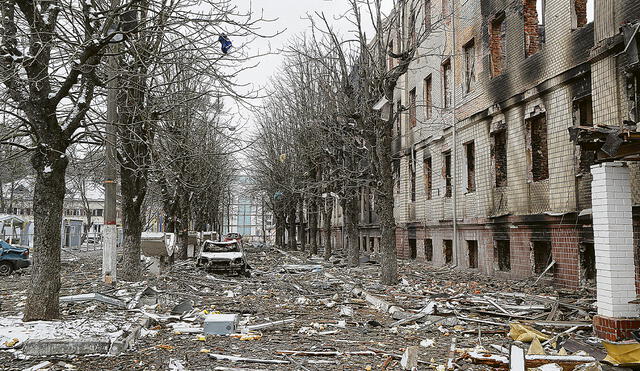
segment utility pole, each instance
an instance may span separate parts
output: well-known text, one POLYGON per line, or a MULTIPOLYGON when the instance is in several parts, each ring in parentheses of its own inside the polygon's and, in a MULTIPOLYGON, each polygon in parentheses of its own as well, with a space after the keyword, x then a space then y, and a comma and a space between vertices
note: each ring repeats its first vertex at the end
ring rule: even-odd
POLYGON ((118 69, 117 52, 118 48, 115 44, 110 47, 111 56, 108 59, 108 76, 109 80, 108 85, 107 108, 106 143, 105 142, 106 154, 106 161, 104 185, 105 191, 105 205, 103 239, 103 253, 102 272, 103 282, 110 284, 115 284, 116 280, 117 246, 116 204, 117 190, 116 153, 115 147, 116 135, 116 126, 118 121, 117 104, 117 99, 118 79, 117 80, 118 69))

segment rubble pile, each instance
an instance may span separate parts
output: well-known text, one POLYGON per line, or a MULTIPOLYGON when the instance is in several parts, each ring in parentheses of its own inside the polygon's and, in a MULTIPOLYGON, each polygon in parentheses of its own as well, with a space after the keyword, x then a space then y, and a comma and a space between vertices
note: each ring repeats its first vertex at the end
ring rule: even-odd
MULTIPOLYGON (((110 348, 105 354, 68 354, 54 358, 77 369, 169 369, 184 370, 239 369, 315 370, 336 369, 505 369, 520 361, 525 368, 597 370, 606 353, 592 333, 590 317, 596 313, 592 290, 559 291, 541 283, 535 285, 530 281, 504 281, 477 274, 427 266, 419 262, 401 262, 399 268, 400 283, 392 288, 378 284, 379 266, 374 260, 365 259, 360 267, 348 268, 339 256, 328 261, 299 252, 288 252, 273 248, 251 248, 247 250, 252 277, 211 275, 196 268, 192 261, 179 262, 158 277, 147 275, 142 283, 119 282, 115 288, 97 283, 100 270, 94 255, 78 253, 63 264, 63 324, 81 320, 96 327, 114 330, 110 348), (104 322, 109 315, 114 325, 104 322)), ((47 361, 57 368, 50 356, 27 353, 29 339, 23 337, 0 352, 0 362, 18 371, 47 361)), ((2 315, 18 318, 23 308, 29 273, 1 282, 2 315)), ((92 337, 80 325, 76 338, 92 337)))

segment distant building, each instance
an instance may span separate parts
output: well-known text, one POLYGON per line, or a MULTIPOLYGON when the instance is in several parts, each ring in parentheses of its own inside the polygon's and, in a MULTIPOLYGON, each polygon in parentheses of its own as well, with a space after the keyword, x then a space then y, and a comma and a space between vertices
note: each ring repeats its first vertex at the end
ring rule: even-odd
POLYGON ((271 234, 275 229, 272 214, 267 209, 262 199, 248 194, 247 187, 249 184, 249 178, 245 176, 240 176, 234 185, 232 185, 223 204, 222 211, 222 219, 221 231, 222 235, 231 232, 239 233, 244 237, 253 241, 272 241, 271 234))

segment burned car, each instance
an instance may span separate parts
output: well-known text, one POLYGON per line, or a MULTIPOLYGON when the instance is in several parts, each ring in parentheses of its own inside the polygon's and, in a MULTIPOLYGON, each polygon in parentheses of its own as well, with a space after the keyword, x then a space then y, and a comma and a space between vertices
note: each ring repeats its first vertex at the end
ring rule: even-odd
POLYGON ((235 240, 227 241, 214 241, 207 240, 203 244, 197 257, 197 265, 212 273, 249 275, 249 266, 246 260, 244 250, 239 242, 235 240))
POLYGON ((6 242, 0 240, 0 276, 5 276, 11 274, 15 270, 28 267, 32 263, 29 259, 29 249, 24 247, 19 247, 13 246, 6 242))

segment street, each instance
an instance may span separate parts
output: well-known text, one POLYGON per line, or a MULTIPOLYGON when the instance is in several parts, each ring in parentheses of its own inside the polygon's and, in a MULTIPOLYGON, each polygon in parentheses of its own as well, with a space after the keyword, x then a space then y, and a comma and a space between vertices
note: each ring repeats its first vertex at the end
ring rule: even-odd
MULTIPOLYGON (((504 304, 509 294, 518 293, 566 303, 579 309, 559 309, 551 316, 552 305, 542 305, 540 310, 513 316, 517 318, 549 318, 560 321, 583 320, 577 312, 592 311, 593 298, 589 291, 575 292, 553 290, 542 281, 534 286, 531 281, 508 281, 492 279, 476 274, 431 267, 416 261, 400 262, 401 285, 388 288, 377 283, 379 265, 373 262, 364 263, 358 268, 344 268, 344 259, 334 258, 331 264, 315 257, 308 261, 302 252, 288 252, 271 248, 248 248, 249 263, 252 267, 252 277, 230 276, 212 276, 194 267, 194 261, 179 262, 159 278, 145 276, 145 281, 134 284, 119 282, 115 288, 99 284, 100 251, 65 251, 63 257, 63 279, 62 296, 97 292, 129 302, 148 286, 157 290, 158 304, 128 310, 99 302, 62 303, 62 322, 80 321, 87 328, 72 335, 74 339, 90 340, 93 336, 92 327, 118 332, 129 321, 147 317, 152 318, 129 349, 119 356, 89 355, 30 356, 23 353, 19 345, 10 351, 0 351, 2 370, 20 370, 48 361, 52 363, 51 370, 79 369, 138 370, 181 370, 206 370, 219 369, 327 370, 402 369, 400 359, 407 347, 418 346, 419 369, 444 369, 450 360, 463 369, 479 368, 468 356, 469 351, 500 346, 508 350, 512 341, 507 335, 509 318, 482 304, 478 299, 490 296, 504 304), (294 321, 249 332, 253 336, 201 335, 202 318, 198 315, 203 311, 241 314, 240 327, 290 319, 294 321), (390 314, 368 301, 365 295, 353 296, 354 286, 401 309, 409 315, 390 314), (280 364, 258 364, 214 360, 212 354, 264 360, 285 361, 280 364), (418 320, 394 325, 397 319, 413 315, 433 300, 436 309, 418 320), (193 307, 183 317, 171 315, 171 308, 186 299, 193 300, 193 307), (459 319, 465 317, 488 321, 495 325, 459 319), (201 333, 187 333, 186 328, 199 328, 201 333), (456 344, 454 354, 450 353, 452 341, 456 344)), ((0 280, 3 322, 14 316, 20 318, 25 298, 25 287, 30 278, 29 272, 4 278, 0 280)), ((592 331, 582 328, 575 333, 578 339, 588 340, 592 331)), ((567 329, 535 326, 550 334, 567 329)), ((523 295, 518 301, 526 305, 528 299, 523 295)), ((64 338, 60 331, 52 337, 64 338)))

